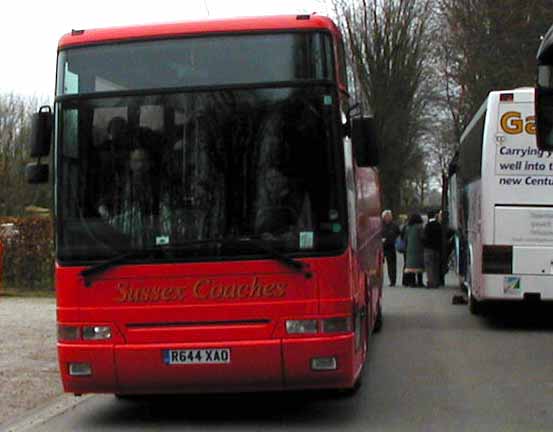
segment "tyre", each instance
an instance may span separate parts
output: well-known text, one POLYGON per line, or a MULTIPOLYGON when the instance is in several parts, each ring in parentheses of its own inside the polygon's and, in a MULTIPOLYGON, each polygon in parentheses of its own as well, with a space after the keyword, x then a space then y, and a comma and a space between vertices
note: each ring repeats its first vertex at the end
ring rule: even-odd
POLYGON ((383 324, 383 318, 381 302, 380 304, 379 302, 377 314, 373 330, 373 333, 377 333, 381 331, 383 324))
POLYGON ((477 300, 474 296, 472 292, 473 272, 471 256, 473 254, 469 254, 467 266, 470 270, 468 274, 468 280, 465 280, 465 283, 467 291, 469 310, 471 314, 476 316, 478 315, 482 315, 483 311, 483 307, 482 302, 477 300))
POLYGON ((355 396, 358 392, 362 385, 362 378, 361 376, 363 372, 362 371, 354 385, 350 388, 338 389, 337 394, 339 397, 348 398, 355 396))
POLYGON ((129 394, 114 394, 114 395, 117 400, 124 401, 134 402, 138 401, 142 396, 141 395, 129 394))
POLYGON ((476 316, 485 314, 485 306, 482 301, 478 301, 472 294, 469 287, 469 301, 468 299, 469 309, 470 313, 476 316))

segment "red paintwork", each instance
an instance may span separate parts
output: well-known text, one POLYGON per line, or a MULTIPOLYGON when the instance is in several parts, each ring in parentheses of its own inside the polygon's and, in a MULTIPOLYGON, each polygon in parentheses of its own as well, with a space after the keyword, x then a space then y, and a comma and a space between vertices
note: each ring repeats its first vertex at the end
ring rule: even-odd
POLYGON ((298 20, 295 15, 283 16, 250 17, 227 19, 217 19, 209 20, 145 25, 84 30, 81 34, 68 33, 59 40, 58 48, 62 49, 71 46, 95 44, 126 40, 163 38, 183 36, 202 35, 209 33, 227 33, 272 31, 320 29, 330 31, 338 38, 340 34, 338 28, 328 17, 313 15, 308 19, 298 20))
MULTIPOLYGON (((341 41, 341 35, 340 31, 333 21, 327 17, 318 15, 311 15, 309 19, 297 19, 297 15, 250 17, 226 19, 215 19, 211 20, 155 24, 85 30, 81 33, 68 33, 61 37, 58 44, 58 50, 70 47, 116 42, 137 40, 181 37, 221 33, 233 33, 264 32, 294 30, 326 30, 331 32, 335 41, 341 41)), ((347 91, 347 84, 339 82, 341 90, 347 91)), ((335 47, 335 58, 338 58, 338 53, 335 47)))
MULTIPOLYGON (((309 264, 313 277, 309 279, 272 260, 167 264, 159 265, 127 265, 111 269, 99 276, 87 288, 80 274, 81 268, 56 266, 57 322, 66 325, 111 325, 113 333, 110 341, 58 342, 59 364, 65 391, 75 393, 157 393, 309 388, 349 388, 354 385, 363 367, 382 292, 382 257, 380 231, 380 187, 377 170, 367 168, 355 168, 357 195, 357 250, 351 246, 339 256, 301 259, 309 264), (284 320, 294 319, 362 316, 365 310, 367 319, 361 321, 357 332, 308 335, 287 335, 284 320), (169 366, 163 364, 162 349, 211 348, 231 348, 231 364, 219 365, 169 366), (334 371, 311 371, 311 357, 337 356, 338 369, 334 371), (69 377, 68 362, 86 362, 92 364, 92 377, 69 377), (236 284, 245 288, 215 288, 236 284), (215 298, 205 298, 213 286, 215 298)), ((88 31, 79 36, 65 35, 60 42, 60 47, 117 40, 222 31, 243 31, 312 28, 328 28, 338 38, 338 30, 328 18, 315 16, 308 20, 296 20, 295 17, 253 18, 88 31)))
POLYGON ((381 217, 382 207, 380 178, 377 169, 371 168, 357 168, 357 191, 358 195, 357 199, 358 223, 358 250, 359 264, 365 275, 368 275, 368 283, 371 294, 370 298, 372 303, 371 311, 376 311, 380 303, 382 295, 383 256, 381 232, 381 217))

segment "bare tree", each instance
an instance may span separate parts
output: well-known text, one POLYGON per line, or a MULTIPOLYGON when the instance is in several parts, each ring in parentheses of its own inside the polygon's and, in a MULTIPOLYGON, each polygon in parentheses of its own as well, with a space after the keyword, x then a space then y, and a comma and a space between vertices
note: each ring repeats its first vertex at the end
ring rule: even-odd
POLYGON ((25 97, 13 94, 0 95, 0 215, 19 215, 23 213, 26 206, 33 204, 43 206, 50 206, 50 189, 47 185, 41 186, 28 186, 24 177, 24 168, 29 159, 30 150, 28 145, 30 137, 31 117, 39 105, 37 97, 25 97))
POLYGON ((429 102, 427 80, 431 72, 428 67, 429 52, 427 48, 430 43, 428 31, 430 0, 334 0, 333 4, 336 16, 344 32, 352 70, 355 77, 358 96, 365 109, 374 111, 381 156, 381 174, 384 192, 385 205, 396 211, 400 206, 402 186, 417 176, 423 166, 421 139, 424 134, 427 106, 429 102))
POLYGON ((457 147, 464 129, 490 91, 534 84, 534 58, 540 34, 546 30, 553 18, 549 0, 507 0, 500 2, 493 0, 433 0, 433 13, 430 24, 431 31, 434 36, 431 46, 435 96, 432 101, 430 110, 432 114, 424 141, 426 153, 431 167, 430 171, 437 181, 451 159, 457 147))
POLYGON ((441 33, 439 38, 438 53, 444 95, 453 126, 453 131, 458 139, 461 133, 490 91, 533 85, 535 77, 535 55, 540 39, 553 21, 553 10, 550 0, 504 0, 500 2, 496 0, 434 0, 440 23, 441 33))

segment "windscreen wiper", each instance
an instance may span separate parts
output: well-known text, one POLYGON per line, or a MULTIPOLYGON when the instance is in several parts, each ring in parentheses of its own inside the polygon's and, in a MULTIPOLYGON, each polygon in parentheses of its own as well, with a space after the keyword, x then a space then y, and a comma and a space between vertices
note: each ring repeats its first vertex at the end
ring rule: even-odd
POLYGON ((111 268, 121 265, 140 257, 147 256, 160 252, 166 255, 174 251, 186 250, 193 246, 206 245, 234 245, 238 246, 242 245, 253 246, 258 250, 264 252, 266 256, 275 260, 294 270, 303 274, 308 279, 312 277, 312 273, 308 269, 308 265, 305 263, 287 256, 277 251, 266 242, 260 239, 245 238, 225 239, 202 240, 190 242, 176 247, 142 249, 119 255, 80 271, 87 287, 91 285, 93 277, 103 273, 111 268))
POLYGON ((231 242, 238 245, 242 244, 255 246, 254 247, 258 250, 265 252, 267 256, 281 263, 295 271, 302 273, 307 279, 312 278, 312 272, 308 270, 309 265, 303 262, 287 256, 273 248, 269 243, 261 239, 247 238, 239 238, 237 239, 228 239, 224 243, 231 242))
POLYGON ((192 241, 178 247, 164 247, 146 248, 119 255, 83 270, 80 273, 83 277, 87 287, 91 285, 91 278, 103 273, 111 268, 115 267, 141 257, 146 256, 150 256, 157 253, 162 253, 165 257, 171 252, 176 251, 187 250, 192 247, 202 245, 221 245, 221 240, 198 240, 196 241, 192 241))
POLYGON ((138 250, 128 253, 119 255, 114 257, 95 265, 93 265, 81 271, 80 274, 84 277, 85 286, 89 287, 93 281, 91 279, 95 276, 103 273, 109 269, 116 266, 126 263, 132 260, 152 253, 152 250, 138 250))

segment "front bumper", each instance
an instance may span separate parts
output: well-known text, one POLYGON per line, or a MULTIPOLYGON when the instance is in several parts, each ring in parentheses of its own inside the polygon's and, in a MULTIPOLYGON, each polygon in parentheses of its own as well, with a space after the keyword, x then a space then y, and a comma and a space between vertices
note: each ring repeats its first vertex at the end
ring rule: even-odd
POLYGON ((209 342, 203 343, 139 344, 58 343, 59 365, 65 392, 79 394, 94 393, 144 394, 221 392, 321 388, 351 388, 356 380, 354 364, 355 348, 353 332, 334 336, 300 337, 270 340, 209 342), (194 349, 199 348, 231 348, 231 364, 192 365, 166 365, 163 360, 163 349, 194 349), (317 357, 336 357, 337 370, 317 371, 311 370, 311 360, 317 357), (69 366, 71 362, 91 364, 92 376, 69 376, 69 366))

